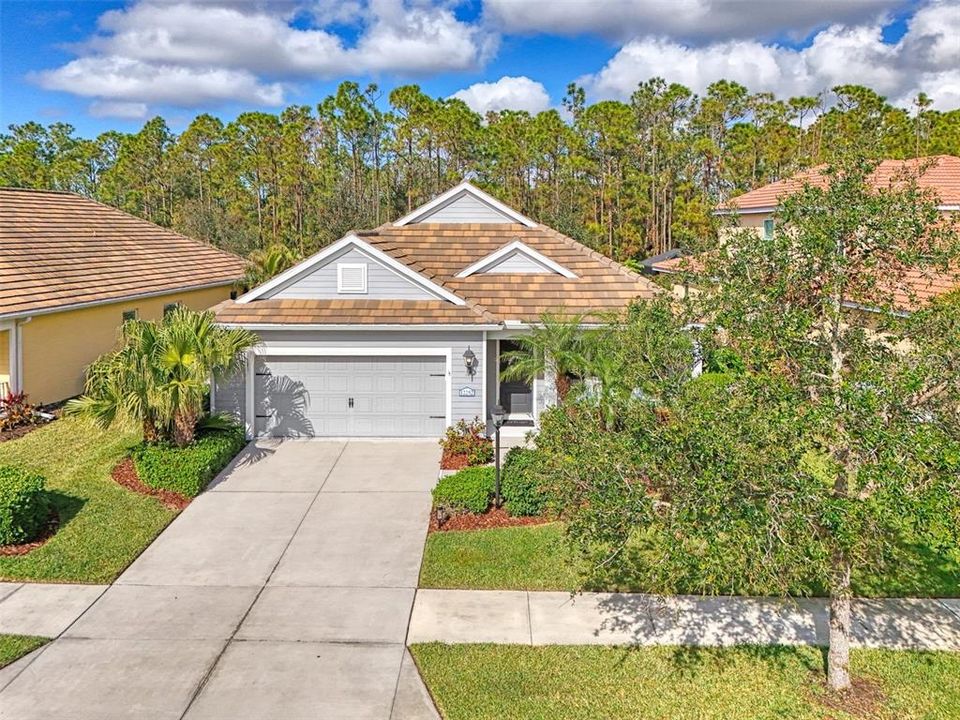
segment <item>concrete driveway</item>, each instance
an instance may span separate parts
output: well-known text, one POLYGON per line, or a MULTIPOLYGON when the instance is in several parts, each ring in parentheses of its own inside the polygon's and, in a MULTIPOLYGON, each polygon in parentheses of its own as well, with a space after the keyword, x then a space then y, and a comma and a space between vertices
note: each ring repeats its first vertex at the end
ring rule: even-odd
POLYGON ((419 569, 440 449, 435 441, 262 441, 249 446, 233 465, 182 513, 106 592, 55 641, 23 662, 0 693, 0 718, 68 718, 72 720, 124 718, 174 719, 436 718, 404 645, 419 569))

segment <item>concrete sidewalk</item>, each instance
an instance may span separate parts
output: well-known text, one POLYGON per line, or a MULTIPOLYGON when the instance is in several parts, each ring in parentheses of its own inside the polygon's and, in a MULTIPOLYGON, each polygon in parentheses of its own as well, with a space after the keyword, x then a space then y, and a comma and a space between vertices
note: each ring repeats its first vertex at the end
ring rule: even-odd
MULTIPOLYGON (((662 597, 636 594, 590 593, 572 596, 568 593, 421 589, 417 592, 407 642, 494 643, 537 645, 678 645, 717 646, 739 644, 826 644, 828 628, 826 600, 820 599, 789 601, 765 598, 711 597, 662 597)), ((899 649, 960 650, 960 600, 888 599, 854 601, 853 645, 899 649)))
POLYGON ((0 625, 4 632, 29 632, 58 638, 0 673, 0 717, 19 720, 140 718, 163 719, 375 718, 413 720, 438 717, 403 645, 416 588, 440 449, 434 441, 265 441, 252 444, 204 493, 193 501, 111 587, 7 585, 0 588, 0 625))

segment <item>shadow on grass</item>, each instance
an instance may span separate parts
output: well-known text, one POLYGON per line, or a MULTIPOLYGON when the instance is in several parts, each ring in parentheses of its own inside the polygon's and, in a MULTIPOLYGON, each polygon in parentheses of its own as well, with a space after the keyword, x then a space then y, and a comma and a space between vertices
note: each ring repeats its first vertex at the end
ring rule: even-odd
POLYGON ((45 494, 49 502, 51 508, 57 513, 58 519, 58 523, 57 532, 63 530, 76 516, 87 502, 86 499, 53 490, 46 490, 45 494))

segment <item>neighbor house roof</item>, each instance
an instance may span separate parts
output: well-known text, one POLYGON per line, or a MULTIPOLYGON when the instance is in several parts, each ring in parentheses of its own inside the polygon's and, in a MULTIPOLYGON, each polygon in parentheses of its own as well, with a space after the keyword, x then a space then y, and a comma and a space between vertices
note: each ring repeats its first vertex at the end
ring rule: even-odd
POLYGON ((243 276, 245 264, 239 257, 77 194, 52 191, 0 188, 0 317, 17 316, 121 300, 134 297, 165 294, 183 290, 231 284, 243 276))
MULTIPOLYGON (((936 192, 942 207, 960 210, 960 157, 941 155, 907 160, 885 160, 879 163, 869 178, 870 185, 878 189, 888 187, 901 179, 905 173, 922 172, 917 179, 918 187, 936 192)), ((799 190, 806 184, 822 187, 828 186, 829 179, 824 173, 825 166, 821 165, 798 173, 793 176, 755 189, 732 199, 718 210, 722 212, 755 212, 772 211, 783 198, 799 190)))

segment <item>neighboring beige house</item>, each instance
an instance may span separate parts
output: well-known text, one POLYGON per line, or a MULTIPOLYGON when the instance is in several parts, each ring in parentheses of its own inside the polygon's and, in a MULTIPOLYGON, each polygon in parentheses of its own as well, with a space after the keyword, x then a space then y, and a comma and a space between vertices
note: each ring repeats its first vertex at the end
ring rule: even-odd
MULTIPOLYGON (((733 218, 735 229, 752 228, 761 236, 770 236, 774 231, 777 207, 781 199, 799 190, 805 183, 824 187, 828 181, 819 167, 799 173, 795 176, 760 187, 734 198, 716 210, 714 214, 733 218)), ((934 192, 938 199, 938 209, 945 214, 960 213, 960 157, 942 155, 909 160, 885 160, 878 165, 869 181, 876 188, 888 187, 905 173, 923 172, 918 178, 919 187, 934 192)), ((915 306, 958 287, 957 277, 950 273, 934 273, 915 270, 908 272, 904 278, 912 293, 902 292, 898 302, 904 310, 911 310, 915 306)), ((653 258, 645 264, 655 273, 682 275, 685 271, 696 272, 696 259, 688 256, 679 256, 661 260, 653 258)), ((686 283, 674 285, 674 292, 681 293, 688 291, 686 283)))
POLYGON ((231 297, 235 282, 244 275, 244 263, 241 258, 78 195, 63 192, 0 188, 0 392, 24 390, 32 403, 50 405, 82 393, 86 366, 115 346, 123 320, 133 317, 156 319, 177 304, 203 310, 231 297))

